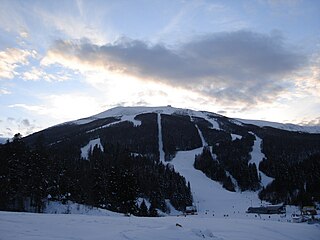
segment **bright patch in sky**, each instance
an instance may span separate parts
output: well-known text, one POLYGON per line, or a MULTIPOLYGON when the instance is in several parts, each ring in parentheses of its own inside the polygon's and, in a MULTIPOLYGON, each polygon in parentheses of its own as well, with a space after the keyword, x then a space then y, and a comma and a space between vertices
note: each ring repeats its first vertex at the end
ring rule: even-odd
POLYGON ((316 125, 320 125, 320 5, 319 1, 299 0, 208 1, 204 0, 184 1, 81 1, 27 1, 1 0, 0 14, 0 137, 10 137, 19 132, 25 135, 59 123, 89 116, 118 105, 160 106, 171 105, 177 107, 211 111, 232 117, 316 125))

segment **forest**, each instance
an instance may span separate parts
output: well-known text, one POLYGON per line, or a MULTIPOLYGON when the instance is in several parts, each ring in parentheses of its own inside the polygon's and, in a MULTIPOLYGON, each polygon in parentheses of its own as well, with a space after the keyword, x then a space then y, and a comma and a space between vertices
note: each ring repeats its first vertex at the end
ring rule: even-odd
POLYGON ((0 210, 27 211, 42 212, 48 196, 53 200, 65 202, 69 200, 118 212, 133 214, 137 216, 157 216, 156 208, 164 212, 169 212, 165 200, 169 199, 171 204, 178 210, 183 211, 185 207, 192 204, 192 198, 190 186, 183 177, 178 174, 170 164, 165 166, 161 162, 153 160, 140 154, 131 154, 124 146, 110 144, 103 147, 109 151, 104 151, 97 146, 89 150, 89 159, 69 158, 68 155, 58 154, 39 143, 35 148, 31 149, 26 145, 21 137, 17 134, 12 141, 0 146, 0 162, 1 166, 0 179, 0 210), (148 209, 144 200, 140 206, 136 203, 138 198, 142 198, 151 203, 148 209))

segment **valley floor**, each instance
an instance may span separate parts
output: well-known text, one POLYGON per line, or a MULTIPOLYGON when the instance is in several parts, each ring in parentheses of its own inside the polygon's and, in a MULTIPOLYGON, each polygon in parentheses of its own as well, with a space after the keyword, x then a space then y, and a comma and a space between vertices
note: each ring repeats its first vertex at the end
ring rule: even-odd
POLYGON ((196 216, 178 217, 171 216, 155 218, 146 218, 115 216, 95 216, 71 214, 40 214, 28 213, 0 212, 0 239, 3 240, 44 240, 59 239, 72 240, 76 239, 81 240, 85 239, 96 240, 105 239, 120 240, 139 240, 186 239, 190 240, 203 239, 230 240, 252 239, 263 240, 299 240, 303 239, 308 240, 319 239, 320 235, 320 225, 316 224, 312 225, 273 221, 266 221, 258 219, 242 219, 226 218, 208 217, 201 215, 196 216))

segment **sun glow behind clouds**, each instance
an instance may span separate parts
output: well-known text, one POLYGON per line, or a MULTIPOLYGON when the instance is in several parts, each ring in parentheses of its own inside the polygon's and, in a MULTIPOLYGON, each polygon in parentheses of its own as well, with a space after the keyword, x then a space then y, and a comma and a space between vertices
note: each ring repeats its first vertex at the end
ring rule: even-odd
POLYGON ((24 132, 28 132, 66 121, 89 116, 118 105, 144 105, 148 106, 171 105, 177 107, 218 112, 227 116, 285 122, 304 123, 319 123, 320 101, 319 50, 319 4, 315 1, 293 1, 297 4, 290 4, 291 1, 280 1, 282 4, 273 4, 274 1, 214 1, 159 1, 116 2, 95 1, 45 1, 29 2, 10 0, 2 0, 0 11, 0 113, 0 134, 13 135, 15 130, 22 130, 22 121, 31 123, 38 122, 24 132), (14 127, 13 121, 7 121, 11 117, 16 119, 14 127), (10 125, 13 134, 9 134, 10 125))
MULTIPOLYGON (((106 108, 118 105, 146 105, 150 106, 170 104, 179 107, 185 107, 216 112, 222 109, 228 116, 288 122, 294 120, 299 122, 294 113, 288 105, 290 99, 295 101, 305 95, 305 91, 315 91, 310 89, 311 83, 316 83, 315 76, 318 70, 316 65, 304 65, 300 59, 300 55, 282 48, 282 43, 277 40, 269 46, 271 54, 264 50, 263 56, 245 53, 238 57, 248 56, 245 63, 238 63, 240 70, 232 67, 232 75, 221 76, 219 81, 214 73, 207 75, 201 80, 201 73, 189 72, 195 76, 188 76, 189 69, 181 70, 179 65, 175 65, 179 60, 163 46, 153 46, 149 47, 140 41, 127 40, 123 43, 116 42, 112 45, 98 46, 89 42, 73 41, 58 41, 47 53, 41 61, 41 66, 59 65, 80 73, 87 85, 94 88, 99 93, 96 97, 98 105, 106 108), (283 60, 275 59, 286 67, 282 68, 268 62, 276 56, 280 56, 283 60), (177 72, 168 68, 178 68, 178 80, 167 79, 166 77, 174 76, 177 72), (146 67, 151 66, 147 61, 154 61, 153 55, 160 60, 152 64, 151 70, 146 67), (173 61, 171 66, 158 56, 164 53, 166 61, 173 61), (135 59, 132 55, 132 51, 136 51, 141 48, 141 57, 138 52, 135 59), (157 66, 163 64, 166 68, 162 73, 157 66), (255 59, 263 62, 255 65, 251 63, 255 59), (274 51, 278 48, 282 49, 280 54, 274 51), (312 74, 311 78, 307 78, 307 74, 312 74), (277 70, 270 70, 276 66, 277 70), (241 68, 243 64, 247 69, 241 68), (291 71, 295 74, 292 78, 291 71), (266 63, 270 66, 262 66, 266 63), (236 71, 240 71, 239 76, 236 71)), ((231 37, 233 43, 235 37, 248 39, 258 46, 258 49, 267 44, 266 40, 272 37, 248 32, 240 32, 229 35, 217 35, 223 38, 231 37)), ((213 44, 209 41, 221 41, 210 37, 207 39, 186 45, 202 56, 205 48, 199 44, 213 44)), ((212 62, 215 66, 219 64, 219 69, 225 72, 230 68, 229 64, 219 61, 208 60, 206 56, 202 60, 206 61, 207 66, 203 67, 197 63, 196 71, 207 69, 212 62)), ((234 60, 230 60, 232 54, 226 49, 219 54, 234 65, 234 60)), ((212 58, 218 60, 217 56, 212 58)))

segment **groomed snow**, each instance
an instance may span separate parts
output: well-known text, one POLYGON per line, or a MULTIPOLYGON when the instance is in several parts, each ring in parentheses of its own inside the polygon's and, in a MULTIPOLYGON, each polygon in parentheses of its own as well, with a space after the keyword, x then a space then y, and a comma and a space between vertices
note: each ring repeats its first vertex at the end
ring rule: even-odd
POLYGON ((197 124, 195 124, 195 126, 197 130, 201 140, 202 144, 202 146, 208 146, 207 142, 206 142, 204 137, 202 133, 197 124))
POLYGON ((258 136, 251 132, 250 133, 254 135, 256 139, 254 142, 253 149, 251 153, 251 161, 250 159, 249 163, 255 163, 257 168, 258 173, 261 177, 261 185, 265 187, 273 181, 274 179, 268 176, 261 171, 259 169, 259 165, 261 161, 265 158, 265 155, 262 153, 261 148, 262 139, 258 137, 258 136))
POLYGON ((164 163, 165 163, 165 154, 163 149, 163 145, 162 130, 161 119, 161 115, 159 112, 157 115, 158 132, 158 139, 159 153, 160 161, 164 163))
POLYGON ((115 216, 94 216, 71 214, 42 214, 26 213, 0 212, 0 239, 9 240, 51 240, 55 239, 74 240, 104 240, 108 239, 113 240, 176 240, 180 239, 197 240, 204 239, 227 240, 246 240, 250 239, 263 240, 318 240, 320 235, 320 229, 318 225, 299 224, 257 220, 203 217, 199 216, 177 217, 146 218, 115 216))
POLYGON ((231 192, 224 189, 221 184, 210 179, 202 172, 193 167, 195 155, 201 153, 202 148, 189 151, 181 151, 177 153, 175 158, 171 162, 176 170, 190 182, 195 204, 201 214, 205 214, 214 215, 220 217, 227 215, 231 217, 243 218, 248 207, 252 206, 259 206, 261 202, 255 192, 231 192))

